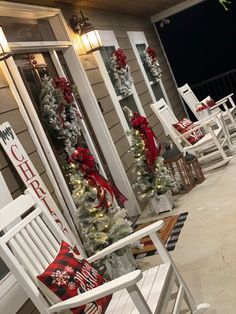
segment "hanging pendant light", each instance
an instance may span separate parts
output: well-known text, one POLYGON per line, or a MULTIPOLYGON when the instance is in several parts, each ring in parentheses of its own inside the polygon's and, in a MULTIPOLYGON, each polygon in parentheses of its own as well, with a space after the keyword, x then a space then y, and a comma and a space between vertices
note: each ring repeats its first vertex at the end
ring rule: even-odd
POLYGON ((80 11, 81 15, 81 18, 76 15, 75 15, 70 19, 70 23, 72 28, 74 32, 80 35, 82 42, 82 44, 87 53, 92 52, 101 48, 102 46, 101 40, 98 31, 94 29, 94 28, 90 22, 89 24, 89 19, 83 15, 82 11, 80 11))
POLYGON ((2 29, 2 26, 0 26, 0 61, 4 60, 11 56, 12 54, 6 38, 4 33, 2 29))

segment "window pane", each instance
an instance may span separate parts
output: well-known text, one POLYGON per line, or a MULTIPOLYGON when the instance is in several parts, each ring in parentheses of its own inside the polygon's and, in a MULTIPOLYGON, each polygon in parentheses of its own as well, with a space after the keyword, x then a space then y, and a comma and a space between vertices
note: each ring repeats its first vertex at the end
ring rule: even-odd
POLYGON ((159 82, 155 82, 155 83, 151 85, 153 91, 156 99, 157 101, 161 99, 162 98, 166 99, 165 98, 165 97, 163 93, 159 82))
POLYGON ((19 42, 42 41, 52 41, 56 40, 50 25, 49 21, 45 19, 39 20, 28 19, 16 18, 13 19, 9 17, 0 17, 0 23, 3 27, 4 32, 6 37, 9 42, 19 42))
POLYGON ((146 44, 136 44, 136 47, 137 49, 142 62, 146 73, 149 81, 153 81, 153 77, 144 60, 144 51, 146 48, 146 44))
MULTIPOLYGON (((122 108, 123 109, 124 109, 125 105, 127 107, 134 112, 139 112, 136 104, 134 99, 132 95, 131 95, 127 97, 121 100, 120 99, 120 104, 122 108)), ((130 128, 131 128, 130 118, 128 116, 125 110, 123 110, 125 116, 127 122, 130 128)))
POLYGON ((113 76, 111 72, 110 63, 110 58, 112 54, 116 49, 115 50, 115 46, 106 46, 108 47, 104 47, 100 50, 102 58, 106 67, 108 73, 111 80, 116 93, 119 97, 120 94, 113 76))

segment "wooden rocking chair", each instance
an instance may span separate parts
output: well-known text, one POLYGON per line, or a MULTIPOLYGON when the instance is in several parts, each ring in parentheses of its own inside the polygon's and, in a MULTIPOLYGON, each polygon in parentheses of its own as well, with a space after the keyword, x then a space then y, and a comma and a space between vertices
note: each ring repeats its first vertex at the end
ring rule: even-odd
MULTIPOLYGON (((221 111, 222 114, 224 119, 229 127, 233 127, 236 131, 236 122, 235 118, 236 110, 236 106, 232 98, 234 94, 232 93, 216 102, 216 105, 210 108, 210 111, 214 113, 215 111, 221 109, 218 107, 222 106, 223 107, 225 111, 221 111)), ((201 120, 200 116, 197 112, 197 107, 202 104, 201 103, 193 92, 188 84, 186 84, 179 88, 178 89, 179 93, 185 102, 198 120, 201 120)))
POLYGON ((106 311, 106 314, 116 313, 117 314, 139 313, 144 314, 152 314, 150 313, 162 314, 166 313, 168 302, 172 297, 175 297, 174 307, 171 313, 175 314, 179 313, 183 300, 185 300, 191 313, 198 314, 205 312, 209 308, 209 304, 203 304, 197 305, 189 290, 178 271, 171 257, 160 240, 157 232, 163 225, 162 221, 157 222, 113 244, 86 260, 90 262, 93 262, 145 236, 149 235, 157 248, 162 259, 163 263, 142 273, 140 269, 134 271, 74 297, 53 305, 46 295, 43 294, 37 283, 36 276, 44 270, 54 259, 60 246, 62 240, 67 241, 63 233, 52 218, 42 202, 35 197, 32 191, 28 189, 26 195, 22 195, 0 210, 0 230, 5 231, 7 227, 17 220, 19 222, 0 238, 0 256, 7 265, 41 314, 46 314, 53 313, 65 310, 89 303, 104 296, 113 294, 112 299, 106 311), (178 289, 172 294, 174 285, 178 289))
POLYGON ((231 152, 232 146, 228 133, 223 124, 219 119, 218 113, 213 114, 206 118, 200 121, 194 123, 194 128, 183 134, 180 134, 172 125, 178 122, 178 121, 173 112, 166 103, 163 98, 157 102, 150 105, 152 109, 161 123, 163 127, 181 152, 185 153, 188 152, 193 154, 198 157, 199 162, 203 163, 210 162, 210 165, 204 167, 204 170, 207 171, 214 169, 223 165, 227 164, 232 157, 227 157, 227 156, 224 150, 225 145, 231 152), (201 128, 205 130, 206 135, 194 144, 190 144, 186 138, 187 136, 191 134, 195 131, 201 129, 201 128), (212 164, 213 159, 219 158, 220 155, 221 161, 218 160, 212 164), (216 129, 212 129, 215 124, 217 127, 216 129))

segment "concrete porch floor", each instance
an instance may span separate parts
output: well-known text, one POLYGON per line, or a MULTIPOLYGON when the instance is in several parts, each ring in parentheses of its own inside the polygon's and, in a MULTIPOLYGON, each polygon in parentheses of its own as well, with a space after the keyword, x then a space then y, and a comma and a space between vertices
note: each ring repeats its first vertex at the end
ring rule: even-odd
MULTIPOLYGON (((175 250, 171 253, 179 269, 195 298, 197 303, 208 302, 211 306, 207 313, 212 314, 236 314, 236 174, 236 159, 235 155, 228 165, 210 172, 206 176, 206 180, 187 194, 178 197, 176 204, 176 208, 170 213, 189 211, 188 217, 185 223, 176 246, 175 250)), ((158 262, 158 255, 139 260, 139 264, 142 269, 148 268, 154 265, 158 262)), ((150 220, 151 217, 144 213, 144 220, 150 220)), ((157 218, 170 215, 169 212, 158 216, 157 218)))
MULTIPOLYGON (((168 212, 157 216, 144 211, 141 220, 146 221, 160 219, 165 216, 179 212, 189 211, 188 217, 185 223, 174 251, 171 253, 182 275, 189 287, 197 302, 201 303, 205 302, 210 303, 210 309, 205 313, 214 314, 236 314, 236 157, 235 155, 228 165, 208 173, 204 182, 196 187, 188 193, 177 198, 176 203, 176 207, 172 212, 168 212)), ((139 266, 143 269, 150 268, 159 262, 159 257, 157 255, 138 260, 139 266)), ((20 314, 39 313, 33 306, 30 301, 26 306, 19 311, 20 314)))

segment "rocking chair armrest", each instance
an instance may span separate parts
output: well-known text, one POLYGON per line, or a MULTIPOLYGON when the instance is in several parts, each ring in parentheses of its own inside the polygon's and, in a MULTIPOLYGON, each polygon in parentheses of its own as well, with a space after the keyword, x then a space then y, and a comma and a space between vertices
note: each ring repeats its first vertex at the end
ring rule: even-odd
POLYGON ((87 304, 118 291, 136 284, 142 277, 142 273, 141 270, 136 270, 131 272, 113 280, 105 283, 93 289, 73 297, 69 299, 58 303, 52 306, 48 309, 49 313, 53 313, 72 308, 87 304))
POLYGON ((217 101, 216 102, 216 106, 213 107, 213 108, 222 104, 229 100, 231 98, 233 98, 231 97, 235 94, 233 93, 230 94, 217 101))
POLYGON ((213 118, 218 116, 219 112, 215 112, 206 117, 202 119, 192 123, 194 124, 192 125, 197 126, 202 125, 204 123, 210 121, 208 120, 213 120, 213 118))
POLYGON ((107 247, 99 252, 88 258, 87 259, 88 262, 91 263, 108 255, 124 247, 137 241, 142 238, 151 234, 159 230, 163 227, 164 223, 161 219, 160 221, 154 223, 140 230, 133 233, 122 239, 121 239, 107 247))

